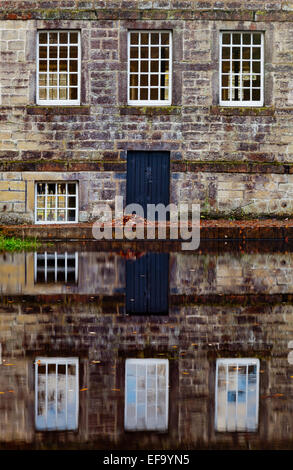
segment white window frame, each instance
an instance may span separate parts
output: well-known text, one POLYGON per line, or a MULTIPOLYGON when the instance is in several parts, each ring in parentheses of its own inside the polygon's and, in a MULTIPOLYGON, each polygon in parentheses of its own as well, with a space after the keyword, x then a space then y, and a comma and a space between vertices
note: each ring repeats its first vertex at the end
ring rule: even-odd
POLYGON ((259 401, 259 373, 260 363, 259 359, 253 358, 222 358, 216 360, 216 368, 215 391, 215 430, 219 432, 235 432, 239 431, 244 432, 256 432, 258 425, 259 401), (256 396, 255 406, 256 406, 255 420, 256 426, 252 429, 247 428, 247 420, 245 429, 237 429, 237 407, 238 389, 236 390, 235 421, 236 425, 236 429, 229 430, 227 424, 227 414, 228 410, 227 401, 229 380, 228 379, 228 369, 231 365, 237 367, 237 385, 238 383, 238 366, 246 366, 246 421, 247 419, 247 402, 248 380, 248 367, 252 365, 256 367, 256 388, 255 392, 256 396), (224 366, 226 370, 226 429, 219 429, 218 426, 218 372, 219 366, 224 366))
MULTIPOLYGON (((36 90, 36 103, 39 105, 49 105, 76 106, 80 105, 81 97, 81 35, 79 30, 61 29, 57 29, 53 30, 37 30, 37 67, 36 90), (78 58, 77 60, 78 64, 77 79, 78 77, 77 94, 77 99, 71 100, 70 99, 64 100, 60 99, 54 100, 45 99, 47 100, 40 99, 39 94, 40 89, 39 80, 39 60, 43 60, 39 56, 39 33, 65 33, 69 33, 73 32, 78 34, 78 43, 73 45, 78 47, 78 58)), ((55 73, 59 76, 59 70, 55 73)), ((59 47, 57 47, 58 54, 59 56, 59 47)), ((49 43, 47 41, 47 47, 49 47, 49 43)), ((67 56, 67 61, 71 60, 67 56)), ((66 75, 70 75, 69 70, 66 75)), ((45 88, 48 89, 49 88, 48 84, 45 88)), ((57 57, 57 61, 59 62, 59 57, 57 57)), ((67 85, 67 89, 69 90, 69 85, 67 85)), ((59 86, 56 87, 59 89, 59 86)))
MULTIPOLYGON (((265 35, 263 31, 259 31, 255 30, 251 31, 239 30, 220 30, 219 51, 219 106, 236 107, 260 107, 264 105, 264 49, 265 35), (222 86, 222 47, 230 47, 230 51, 231 49, 231 45, 222 44, 222 38, 224 33, 228 33, 233 34, 233 33, 246 34, 250 34, 257 33, 261 35, 261 42, 260 49, 261 53, 260 66, 260 101, 248 101, 222 100, 222 88, 226 88, 222 86)), ((232 72, 230 69, 230 97, 231 95, 231 84, 232 80, 231 79, 232 72)), ((242 46, 239 46, 241 51, 241 56, 239 60, 242 64, 242 46)), ((250 62, 254 62, 253 61, 250 56, 250 62)), ((239 76, 243 73, 239 71, 239 76)), ((230 61, 231 59, 231 51, 230 52, 230 61)), ((249 45, 245 45, 245 47, 249 47, 249 45)), ((253 86, 249 89, 253 90, 253 86)))
MULTIPOLYGON (((169 359, 157 359, 153 358, 149 359, 139 359, 135 358, 133 359, 126 359, 125 366, 125 396, 124 419, 124 426, 127 431, 145 431, 152 430, 163 431, 167 431, 168 427, 169 403, 169 359), (128 395, 127 372, 129 365, 146 365, 145 390, 145 411, 146 427, 142 428, 135 426, 130 426, 127 417, 127 407, 128 403, 127 399, 128 395), (158 399, 157 374, 157 365, 164 364, 166 368, 166 381, 165 388, 160 390, 163 391, 164 389, 165 397, 165 407, 166 405, 165 421, 163 426, 159 426, 157 423, 155 426, 148 426, 147 413, 148 397, 147 374, 147 365, 156 365, 156 387, 155 391, 156 399, 156 404, 158 399)), ((136 401, 135 405, 136 413, 136 421, 137 419, 138 395, 137 378, 137 372, 136 375, 136 401)))
POLYGON ((79 359, 72 357, 67 358, 53 357, 37 357, 35 360, 35 425, 37 430, 42 431, 54 431, 75 430, 78 428, 79 394, 79 359), (56 387, 55 391, 56 423, 56 427, 39 427, 37 422, 38 412, 38 370, 39 366, 45 366, 45 415, 45 423, 48 424, 48 365, 52 364, 56 366, 56 387), (65 375, 66 377, 66 423, 65 428, 57 425, 58 413, 58 403, 57 399, 58 393, 58 365, 65 365, 66 371, 65 375), (74 388, 72 391, 75 395, 76 402, 75 403, 75 427, 68 427, 67 414, 68 410, 67 407, 68 385, 67 379, 68 375, 68 365, 74 365, 76 369, 75 382, 74 388))
MULTIPOLYGON (((79 216, 79 187, 78 182, 74 181, 62 181, 64 180, 46 181, 40 180, 35 182, 35 224, 42 224, 40 225, 49 224, 73 224, 78 222, 79 216), (75 210, 75 221, 60 221, 56 220, 52 221, 48 221, 44 220, 44 221, 37 220, 37 213, 38 209, 45 209, 45 214, 47 209, 47 194, 45 194, 45 208, 38 208, 37 201, 38 196, 37 189, 37 184, 55 184, 57 188, 57 184, 66 184, 66 188, 70 184, 75 184, 76 188, 76 195, 69 195, 67 191, 65 196, 66 198, 66 207, 63 209, 67 212, 69 210, 75 210), (73 208, 68 208, 67 201, 70 196, 76 198, 76 205, 75 209, 73 208)), ((56 212, 57 207, 53 208, 56 212)), ((56 194, 51 196, 56 196, 57 192, 54 193, 56 194)), ((57 202, 57 196, 56 198, 56 204, 57 202)))
POLYGON ((58 272, 60 272, 60 269, 58 269, 58 259, 62 259, 64 256, 65 264, 64 268, 65 276, 65 283, 67 283, 68 276, 68 272, 73 270, 72 268, 68 268, 68 259, 75 259, 75 266, 74 270, 75 276, 75 284, 78 280, 78 252, 72 253, 67 252, 63 253, 53 252, 55 253, 48 253, 47 251, 43 253, 34 252, 34 282, 43 284, 47 283, 47 279, 48 269, 47 264, 48 258, 54 259, 54 269, 51 269, 51 272, 54 272, 55 283, 63 283, 62 281, 58 281, 58 272), (42 271, 44 272, 44 280, 45 281, 41 282, 37 280, 37 273, 42 271), (38 268, 38 259, 44 259, 44 265, 45 265, 43 269, 38 268))
MULTIPOLYGON (((172 50, 173 42, 173 36, 171 30, 128 30, 128 58, 127 81, 127 101, 129 105, 144 106, 170 106, 172 102, 172 72, 173 54, 172 50), (169 33, 169 71, 168 100, 131 100, 130 97, 130 40, 130 35, 133 33, 149 33, 147 34, 156 33, 169 33)), ((140 88, 140 78, 141 72, 138 71, 139 80, 138 87, 138 91, 140 88)), ((140 62, 140 49, 141 45, 138 46, 139 52, 139 57, 136 61, 140 62)), ((158 74, 160 74, 160 64, 161 58, 158 59, 159 65, 159 70, 158 74)), ((160 90, 160 86, 154 87, 160 90)), ((148 85, 148 90, 152 86, 148 85)), ((150 76, 150 70, 147 74, 150 76)), ((150 48, 149 44, 148 46, 143 46, 150 48)), ((150 56, 148 61, 151 61, 150 56)))

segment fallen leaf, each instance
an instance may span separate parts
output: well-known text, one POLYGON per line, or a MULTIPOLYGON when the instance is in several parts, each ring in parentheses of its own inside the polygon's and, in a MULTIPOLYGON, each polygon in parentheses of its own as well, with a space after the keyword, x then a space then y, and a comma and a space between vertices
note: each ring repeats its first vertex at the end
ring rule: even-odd
POLYGON ((87 391, 89 389, 87 388, 84 388, 80 389, 80 391, 87 391))

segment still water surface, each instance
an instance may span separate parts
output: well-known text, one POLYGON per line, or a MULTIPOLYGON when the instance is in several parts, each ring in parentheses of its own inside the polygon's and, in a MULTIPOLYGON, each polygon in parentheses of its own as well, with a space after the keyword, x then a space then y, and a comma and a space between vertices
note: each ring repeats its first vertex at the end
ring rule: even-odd
POLYGON ((101 250, 100 245, 77 248, 73 243, 25 253, 0 253, 0 447, 27 449, 276 449, 293 448, 293 253, 281 247, 260 245, 251 249, 208 248, 192 253, 170 248, 159 250, 146 245, 137 250, 120 248, 113 251, 101 250))

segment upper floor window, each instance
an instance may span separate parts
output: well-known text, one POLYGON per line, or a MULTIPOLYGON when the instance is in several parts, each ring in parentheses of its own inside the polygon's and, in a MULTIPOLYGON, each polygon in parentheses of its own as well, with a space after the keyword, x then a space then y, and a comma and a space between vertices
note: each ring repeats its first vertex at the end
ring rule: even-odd
POLYGON ((233 358, 229 359, 218 359, 216 369, 216 386, 215 395, 216 399, 215 410, 215 427, 217 431, 229 432, 242 431, 256 431, 258 426, 259 383, 259 360, 252 358, 233 358))
POLYGON ((171 105, 171 87, 172 65, 172 35, 170 31, 130 31, 128 39, 128 104, 141 105, 171 105))
POLYGON ((79 31, 38 31, 37 62, 37 104, 44 105, 60 104, 63 105, 80 105, 80 61, 81 57, 80 46, 80 35, 79 31))
POLYGON ((220 33, 220 105, 229 106, 262 106, 264 99, 264 34, 260 32, 254 32, 224 31, 220 33))

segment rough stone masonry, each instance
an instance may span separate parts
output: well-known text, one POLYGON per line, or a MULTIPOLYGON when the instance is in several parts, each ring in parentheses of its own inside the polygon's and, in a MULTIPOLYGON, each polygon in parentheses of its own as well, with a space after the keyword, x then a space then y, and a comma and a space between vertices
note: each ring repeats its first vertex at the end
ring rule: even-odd
POLYGON ((0 223, 35 223, 35 182, 40 181, 76 181, 78 185, 78 222, 91 221, 96 205, 105 202, 113 206, 115 195, 126 195, 127 165, 127 151, 170 151, 171 172, 170 181, 170 202, 200 203, 202 213, 208 216, 291 216, 293 211, 293 1, 187 1, 165 0, 152 1, 124 0, 81 1, 77 0, 25 1, 0 1, 0 223), (130 106, 127 101, 127 32, 133 30, 171 30, 173 41, 172 74, 172 101, 170 106, 130 106), (264 33, 264 106, 219 106, 219 36, 221 30, 240 31, 259 31, 264 33), (62 106, 36 105, 37 30, 48 30, 79 30, 81 39, 81 99, 79 106, 62 106))

